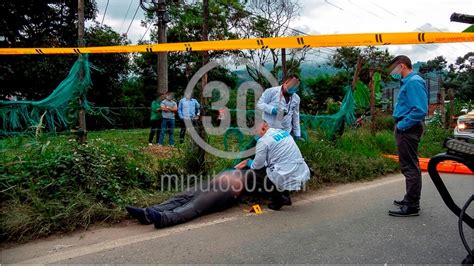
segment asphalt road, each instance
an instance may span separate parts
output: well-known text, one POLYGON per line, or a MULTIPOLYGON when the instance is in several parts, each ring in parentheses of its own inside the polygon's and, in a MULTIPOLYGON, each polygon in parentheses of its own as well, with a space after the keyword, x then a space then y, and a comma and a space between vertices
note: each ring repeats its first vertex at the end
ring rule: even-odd
MULTIPOLYGON (((467 253, 462 245, 457 228, 457 217, 447 209, 428 176, 424 175, 421 216, 404 218, 388 216, 387 210, 394 207, 391 200, 401 198, 404 191, 404 181, 400 174, 368 182, 332 187, 296 196, 294 206, 284 208, 278 212, 265 209, 262 215, 249 215, 242 211, 243 205, 229 211, 205 217, 187 224, 167 229, 155 230, 152 226, 144 226, 133 224, 124 227, 107 229, 107 234, 98 232, 96 238, 87 236, 94 232, 62 239, 44 240, 2 251, 2 263, 16 262, 21 263, 244 263, 381 263, 460 263, 467 253), (67 243, 62 246, 57 243, 67 243)), ((444 175, 443 178, 458 204, 463 204, 474 191, 474 175, 444 175)), ((465 228, 467 239, 473 246, 473 231, 465 228)), ((474 206, 467 211, 472 217, 474 206)))

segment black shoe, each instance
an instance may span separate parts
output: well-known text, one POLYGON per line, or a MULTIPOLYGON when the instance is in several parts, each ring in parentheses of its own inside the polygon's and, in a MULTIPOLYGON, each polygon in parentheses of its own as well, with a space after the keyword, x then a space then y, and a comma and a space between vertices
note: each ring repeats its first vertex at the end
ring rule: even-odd
POLYGON ((415 207, 411 207, 404 205, 399 208, 400 209, 394 210, 389 210, 389 215, 391 216, 402 217, 419 216, 419 209, 415 207))
MULTIPOLYGON (((400 207, 407 205, 406 201, 402 200, 398 201, 399 200, 395 200, 394 199, 393 204, 400 207)), ((419 210, 420 210, 420 207, 418 206, 415 207, 419 210)))
POLYGON ((283 196, 283 205, 287 206, 291 206, 292 205, 292 201, 290 197, 288 196, 283 196))
POLYGON ((277 202, 272 202, 268 204, 268 208, 276 211, 280 210, 283 206, 283 202, 279 201, 277 202))
POLYGON ((126 209, 130 216, 138 220, 141 224, 148 225, 152 223, 147 217, 146 214, 145 209, 141 208, 137 208, 129 206, 127 206, 126 209))

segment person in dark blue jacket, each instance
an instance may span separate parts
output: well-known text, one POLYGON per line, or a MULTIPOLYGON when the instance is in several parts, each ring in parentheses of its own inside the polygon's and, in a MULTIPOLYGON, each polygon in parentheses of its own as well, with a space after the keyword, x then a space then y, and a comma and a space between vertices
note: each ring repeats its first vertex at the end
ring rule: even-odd
POLYGON ((401 217, 414 216, 418 216, 420 209, 420 200, 422 184, 421 175, 418 158, 418 147, 424 128, 424 119, 428 110, 428 99, 426 82, 417 74, 413 71, 411 61, 407 56, 401 55, 394 58, 391 62, 389 68, 390 74, 401 78, 401 86, 396 105, 394 109, 393 116, 396 120, 395 135, 401 171, 406 180, 406 194, 402 200, 394 200, 394 204, 400 208, 389 211, 389 215, 401 217))

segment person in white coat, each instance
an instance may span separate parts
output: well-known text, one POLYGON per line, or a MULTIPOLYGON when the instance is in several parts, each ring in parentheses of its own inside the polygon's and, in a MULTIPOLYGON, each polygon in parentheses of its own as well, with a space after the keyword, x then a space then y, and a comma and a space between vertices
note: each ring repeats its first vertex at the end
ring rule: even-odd
POLYGON ((300 82, 297 76, 292 75, 285 80, 281 86, 273 87, 266 89, 258 101, 257 108, 263 112, 262 116, 264 121, 267 121, 271 128, 283 129, 289 133, 297 140, 301 138, 299 106, 300 108, 300 98, 296 93, 300 82))
POLYGON ((291 205, 290 191, 296 191, 301 190, 304 185, 310 178, 310 172, 309 168, 305 162, 299 149, 294 140, 287 131, 281 129, 271 128, 267 122, 262 122, 258 134, 259 138, 256 145, 256 153, 254 159, 246 159, 234 167, 237 169, 248 169, 252 171, 257 183, 263 183, 266 190, 272 194, 272 201, 268 206, 270 209, 277 210, 281 209, 283 205, 291 205))

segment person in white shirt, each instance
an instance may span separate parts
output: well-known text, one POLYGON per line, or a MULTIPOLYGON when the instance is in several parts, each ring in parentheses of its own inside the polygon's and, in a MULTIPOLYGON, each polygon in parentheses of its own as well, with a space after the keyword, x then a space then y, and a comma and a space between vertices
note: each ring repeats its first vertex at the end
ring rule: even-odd
POLYGON ((257 183, 263 183, 267 192, 270 192, 272 196, 272 201, 268 206, 270 209, 277 210, 281 209, 283 205, 291 205, 290 191, 294 191, 301 190, 304 185, 310 178, 310 172, 309 168, 305 162, 299 149, 294 140, 286 130, 273 128, 266 122, 262 122, 258 134, 261 137, 257 140, 256 149, 256 153, 254 159, 246 159, 234 167, 237 169, 249 169, 249 171, 253 171, 256 178, 257 183))
POLYGON ((296 93, 300 82, 297 76, 293 75, 285 80, 281 86, 273 87, 266 89, 258 100, 257 108, 263 112, 262 116, 264 121, 267 121, 271 128, 283 129, 289 133, 297 140, 301 138, 299 106, 300 108, 300 98, 296 93))

